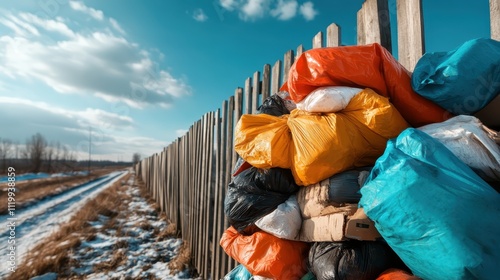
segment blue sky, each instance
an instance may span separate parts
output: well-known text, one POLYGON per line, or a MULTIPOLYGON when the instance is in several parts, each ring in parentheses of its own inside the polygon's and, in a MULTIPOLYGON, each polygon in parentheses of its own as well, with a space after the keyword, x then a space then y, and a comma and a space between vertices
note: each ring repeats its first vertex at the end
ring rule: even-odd
MULTIPOLYGON (((261 0, 171 0, 167 1, 113 0, 103 1, 41 0, 1 1, 0 9, 0 138, 6 138, 24 144, 27 138, 39 131, 50 142, 58 141, 72 150, 82 159, 86 158, 89 128, 92 127, 93 159, 130 160, 135 151, 146 157, 157 152, 181 135, 206 112, 217 110, 230 95, 266 63, 273 65, 286 51, 302 44, 309 50, 314 35, 332 23, 338 24, 342 30, 341 40, 344 45, 356 45, 356 14, 364 0, 343 1, 261 0)), ((490 37, 488 0, 473 1, 457 0, 430 1, 423 0, 426 48, 427 52, 452 50, 465 41, 476 37, 490 37)), ((395 0, 389 0, 393 33, 393 49, 396 49, 395 0)))

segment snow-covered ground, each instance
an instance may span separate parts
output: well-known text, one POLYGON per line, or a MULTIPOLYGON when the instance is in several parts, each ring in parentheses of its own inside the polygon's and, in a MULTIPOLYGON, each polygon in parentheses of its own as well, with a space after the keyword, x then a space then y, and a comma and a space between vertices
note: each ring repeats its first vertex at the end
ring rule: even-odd
POLYGON ((176 256, 182 243, 182 239, 174 238, 159 241, 153 233, 155 229, 159 231, 167 227, 166 221, 159 219, 152 206, 141 196, 138 188, 133 186, 133 177, 132 175, 125 189, 131 200, 122 202, 128 204, 128 214, 117 217, 116 222, 122 233, 118 237, 115 229, 103 229, 103 225, 109 218, 101 215, 100 219, 91 225, 99 232, 93 241, 83 241, 70 257, 78 261, 80 267, 72 269, 78 275, 85 275, 85 279, 189 279, 188 272, 184 271, 172 276, 168 267, 168 262, 176 256), (120 265, 113 271, 93 273, 95 265, 110 262, 117 253, 126 256, 120 265), (137 225, 149 225, 146 229, 137 225), (126 246, 120 245, 116 244, 126 244, 126 246))
POLYGON ((59 227, 63 223, 67 221, 83 204, 94 197, 101 191, 125 175, 125 171, 111 173, 97 180, 74 188, 45 200, 40 201, 28 207, 16 211, 14 216, 0 215, 0 256, 0 279, 7 275, 9 266, 8 261, 9 257, 7 253, 10 252, 9 247, 14 244, 8 242, 10 237, 14 232, 16 250, 15 251, 17 264, 20 264, 23 258, 28 251, 59 227), (11 227, 14 223, 15 227, 11 227))
MULTIPOLYGON (((32 173, 16 174, 16 181, 18 182, 22 181, 40 179, 56 177, 60 177, 73 176, 80 175, 84 176, 88 174, 88 172, 86 171, 73 171, 75 172, 70 172, 58 173, 50 174, 41 172, 39 173, 32 173)), ((0 179, 0 183, 4 183, 8 182, 9 177, 7 176, 1 176, 0 179)))
MULTIPOLYGON (((120 187, 118 192, 125 193, 128 198, 121 201, 122 205, 126 205, 125 210, 119 212, 118 216, 113 217, 115 226, 110 227, 105 225, 110 217, 100 215, 98 220, 89 222, 96 230, 95 238, 87 240, 82 236, 80 245, 69 253, 69 257, 74 265, 71 270, 76 278, 80 279, 191 279, 187 270, 171 276, 168 264, 178 253, 182 243, 182 239, 174 238, 160 237, 154 234, 163 231, 167 226, 167 221, 159 218, 153 207, 145 198, 141 196, 139 188, 134 183, 134 174, 127 183, 120 187), (95 269, 97 267, 115 262, 118 258, 119 262, 111 269, 95 269)), ((63 223, 69 220, 74 213, 97 194, 123 177, 127 173, 122 171, 112 173, 94 182, 81 185, 45 201, 41 201, 16 212, 15 218, 16 226, 17 263, 20 264, 23 256, 32 248, 57 229, 63 223)), ((7 241, 10 216, 0 216, 0 251, 8 252, 7 241)), ((7 258, 6 252, 0 256, 1 267, 0 280, 8 275, 7 258)), ((60 279, 61 275, 52 272, 30 279, 34 280, 51 280, 60 279)))

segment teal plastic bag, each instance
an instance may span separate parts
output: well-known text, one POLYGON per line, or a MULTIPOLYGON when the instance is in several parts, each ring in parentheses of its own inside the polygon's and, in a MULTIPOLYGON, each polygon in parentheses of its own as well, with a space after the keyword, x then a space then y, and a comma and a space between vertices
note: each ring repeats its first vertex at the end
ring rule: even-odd
POLYGON ((301 278, 301 280, 316 280, 316 279, 315 275, 311 272, 309 271, 308 273, 301 278))
POLYGON ((225 274, 224 280, 250 280, 252 276, 251 273, 242 265, 240 264, 237 266, 226 275, 225 274))
POLYGON ((483 38, 468 41, 453 51, 427 53, 422 56, 417 63, 414 70, 411 83, 413 88, 417 93, 426 98, 433 101, 440 106, 456 115, 464 114, 469 115, 473 114, 483 108, 495 97, 500 93, 500 42, 491 39, 483 38))
POLYGON ((443 145, 423 132, 411 128, 405 130, 395 139, 390 140, 384 153, 377 161, 361 191, 360 205, 375 225, 382 236, 416 276, 426 279, 440 280, 457 279, 497 279, 500 266, 500 195, 454 155, 443 145))

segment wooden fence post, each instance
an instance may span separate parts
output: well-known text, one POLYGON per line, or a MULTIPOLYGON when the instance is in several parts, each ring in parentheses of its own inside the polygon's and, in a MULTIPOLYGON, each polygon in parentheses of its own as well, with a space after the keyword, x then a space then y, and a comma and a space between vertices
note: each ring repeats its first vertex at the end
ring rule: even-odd
POLYGON ((207 155, 208 166, 206 183, 207 191, 208 192, 206 198, 207 201, 206 206, 205 213, 206 229, 204 237, 206 243, 204 249, 203 254, 205 255, 205 259, 206 263, 202 272, 205 279, 208 279, 209 273, 210 275, 211 263, 214 261, 211 257, 211 243, 217 242, 212 235, 214 224, 214 215, 215 217, 214 208, 214 189, 215 191, 214 185, 212 181, 214 168, 213 163, 214 139, 214 112, 210 112, 209 115, 207 127, 208 132, 207 139, 208 152, 207 155))
POLYGON ((295 59, 297 59, 305 50, 302 44, 297 47, 295 59))
POLYGON ((217 153, 215 159, 216 159, 215 174, 215 182, 214 187, 215 191, 214 198, 214 222, 212 236, 213 240, 212 245, 212 256, 211 273, 212 279, 220 279, 221 271, 221 258, 222 256, 219 244, 216 240, 218 240, 222 234, 220 230, 224 217, 223 205, 221 202, 221 194, 220 173, 221 159, 220 155, 221 143, 221 131, 220 109, 218 109, 215 116, 215 145, 217 153))
POLYGON ((412 71, 418 61, 425 52, 425 48, 423 28, 422 5, 422 0, 414 0, 410 1, 406 0, 397 0, 397 17, 398 39, 398 60, 407 70, 412 71))
POLYGON ((271 68, 269 64, 265 64, 263 68, 263 76, 261 85, 262 101, 263 101, 269 97, 270 95, 270 84, 271 72, 271 68))
POLYGON ((336 47, 341 45, 341 37, 340 28, 337 24, 333 23, 327 27, 326 46, 329 47, 336 47))
POLYGON ((245 82, 244 93, 244 105, 245 107, 244 114, 250 114, 252 111, 252 89, 251 82, 252 84, 252 80, 249 76, 249 78, 247 78, 245 82))
POLYGON ((282 83, 286 82, 288 77, 288 73, 294 61, 294 51, 292 50, 290 50, 286 52, 284 56, 284 64, 283 75, 283 79, 282 83))
POLYGON ((367 0, 362 4, 362 8, 357 12, 357 26, 358 30, 357 37, 357 45, 364 45, 374 43, 379 43, 392 53, 391 33, 390 26, 390 17, 388 7, 388 0, 367 0))
POLYGON ((271 88, 271 94, 274 94, 278 92, 280 87, 281 87, 281 60, 277 60, 272 68, 271 88))
POLYGON ((324 32, 320 31, 313 37, 312 44, 312 48, 322 48, 324 46, 323 37, 323 33, 324 32))
POLYGON ((491 38, 500 41, 500 0, 490 0, 490 20, 491 38))
POLYGON ((257 112, 259 106, 260 84, 260 72, 258 71, 256 71, 253 76, 252 93, 252 111, 250 112, 254 113, 257 112))

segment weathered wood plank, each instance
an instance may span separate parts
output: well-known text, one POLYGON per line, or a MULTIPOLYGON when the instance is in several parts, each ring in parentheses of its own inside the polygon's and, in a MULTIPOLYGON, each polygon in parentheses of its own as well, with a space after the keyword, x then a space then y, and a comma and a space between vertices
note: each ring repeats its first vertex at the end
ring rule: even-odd
POLYGON ((341 31, 340 27, 337 24, 333 23, 327 27, 326 40, 326 47, 337 47, 341 45, 341 31))
POLYGON ((500 41, 500 0, 490 0, 490 26, 491 38, 500 41))
POLYGON ((186 187, 188 192, 187 200, 188 204, 188 208, 187 213, 188 213, 187 222, 189 229, 188 244, 189 242, 192 251, 194 245, 192 241, 194 236, 193 219, 194 214, 193 213, 193 207, 194 199, 193 201, 194 194, 192 186, 194 178, 194 155, 196 151, 197 146, 196 142, 195 127, 195 122, 191 127, 190 132, 188 132, 189 136, 189 144, 187 145, 188 153, 188 158, 185 162, 185 179, 187 183, 186 187))
POLYGON ((362 8, 358 12, 357 16, 358 22, 357 21, 358 32, 357 37, 358 41, 358 45, 364 45, 374 43, 379 43, 391 52, 392 48, 390 26, 390 18, 388 8, 388 0, 367 0, 362 4, 362 8))
MULTIPOLYGON (((242 89, 238 87, 235 91, 233 105, 234 103, 234 125, 236 126, 242 114, 242 101, 241 103, 242 97, 242 89)), ((234 145, 233 147, 233 153, 232 166, 235 166, 238 157, 235 151, 234 150, 234 145)), ((233 136, 234 134, 236 132, 233 132, 233 136)))
POLYGON ((245 109, 244 113, 246 114, 250 114, 252 111, 252 89, 251 82, 252 84, 252 80, 249 76, 249 78, 247 78, 245 82, 244 97, 244 103, 245 109))
MULTIPOLYGON (((215 199, 214 206, 214 225, 212 234, 213 240, 217 240, 221 236, 220 230, 220 226, 223 221, 223 217, 221 217, 220 213, 223 213, 223 205, 219 202, 221 198, 220 177, 220 170, 221 160, 220 156, 221 142, 222 135, 221 134, 221 128, 220 113, 221 109, 217 109, 215 117, 215 148, 217 152, 215 159, 215 182, 214 186, 215 190, 214 199, 215 199)), ((221 255, 218 242, 212 242, 212 262, 211 267, 212 279, 221 279, 221 255)))
POLYGON ((312 47, 313 49, 318 48, 322 48, 324 45, 323 37, 323 33, 324 32, 320 31, 313 37, 312 43, 312 47))
MULTIPOLYGON (((294 61, 294 51, 292 50, 290 50, 286 52, 284 56, 284 64, 283 75, 283 79, 282 84, 286 82, 287 80, 289 71, 294 61)), ((280 86, 281 88, 281 85, 280 86)))
POLYGON ((278 92, 281 85, 281 61, 279 60, 277 61, 276 61, 272 69, 271 88, 271 95, 276 93, 278 92))
POLYGON ((270 86, 271 72, 271 68, 269 64, 265 64, 263 68, 263 76, 261 86, 262 97, 262 101, 269 97, 270 95, 270 86))
POLYGON ((156 195, 157 189, 157 176, 158 174, 156 166, 157 166, 157 159, 158 157, 156 153, 153 157, 153 178, 152 191, 152 195, 153 199, 157 199, 157 193, 156 195))
POLYGON ((260 72, 258 71, 256 71, 253 76, 252 78, 253 82, 252 87, 252 108, 251 113, 256 113, 259 106, 260 88, 260 72))
POLYGON ((243 111, 242 113, 243 107, 243 89, 239 87, 235 90, 234 99, 234 107, 235 112, 234 114, 236 123, 241 118, 243 111))
POLYGON ((207 175, 208 164, 207 159, 208 161, 207 153, 210 147, 207 146, 208 128, 208 113, 206 113, 203 118, 202 127, 202 159, 201 157, 202 166, 200 182, 200 207, 198 213, 200 217, 200 228, 198 237, 199 243, 199 248, 198 253, 200 256, 200 267, 197 268, 201 274, 205 270, 206 264, 205 245, 207 241, 204 237, 207 230, 208 225, 206 224, 205 213, 207 207, 206 198, 208 192, 206 179, 207 175))
POLYGON ((167 151, 166 147, 165 147, 161 154, 162 154, 162 163, 161 170, 162 174, 161 191, 161 199, 160 204, 161 210, 162 212, 166 212, 166 182, 167 176, 166 178, 167 158, 167 151))
POLYGON ((412 71, 418 61, 425 52, 424 36, 423 31, 423 26, 422 5, 421 0, 405 1, 407 0, 397 0, 397 16, 398 38, 398 59, 401 64, 406 67, 407 70, 412 71))
MULTIPOLYGON (((228 186, 231 181, 231 171, 233 167, 233 155, 235 154, 233 142, 234 140, 234 104, 234 98, 235 97, 231 96, 228 103, 227 117, 226 124, 227 132, 226 137, 227 139, 225 144, 226 148, 225 159, 225 176, 223 182, 224 189, 226 194, 228 186)), ((228 263, 226 269, 223 273, 225 274, 229 272, 234 266, 234 259, 230 258, 224 253, 224 254, 228 260, 228 263)), ((255 84, 255 80, 259 81, 259 76, 254 75, 254 86, 255 84)), ((224 214, 226 220, 224 230, 228 225, 227 216, 226 218, 224 214)), ((253 92, 254 96, 256 95, 256 92, 253 92)))
POLYGON ((210 271, 212 259, 209 258, 211 249, 211 243, 216 242, 214 238, 211 234, 213 230, 214 220, 214 190, 212 181, 213 177, 213 170, 214 166, 213 161, 213 151, 214 143, 213 139, 214 133, 214 112, 210 112, 209 114, 207 126, 207 146, 208 144, 207 152, 208 150, 207 157, 208 167, 207 171, 206 188, 207 192, 205 214, 206 228, 205 235, 201 238, 204 238, 206 242, 204 246, 204 256, 206 256, 205 261, 206 263, 204 269, 202 270, 203 276, 202 274, 203 279, 207 279, 210 271))
POLYGON ((296 50, 296 52, 295 61, 305 50, 302 44, 298 46, 296 50))
POLYGON ((201 250, 202 246, 202 241, 200 237, 202 234, 202 221, 201 208, 203 197, 203 190, 202 186, 203 178, 204 166, 205 162, 203 161, 204 147, 204 134, 204 125, 206 113, 199 122, 197 147, 199 145, 199 150, 196 156, 195 162, 197 166, 197 174, 196 172, 197 179, 195 185, 192 185, 196 192, 195 211, 196 219, 193 221, 196 225, 196 229, 194 239, 196 246, 196 251, 198 262, 197 268, 202 269, 203 267, 201 250))
MULTIPOLYGON (((228 102, 227 100, 223 102, 222 109, 221 132, 221 143, 219 156, 221 160, 220 169, 219 168, 220 173, 219 184, 220 192, 219 199, 218 203, 222 206, 224 205, 224 202, 226 191, 225 179, 228 171, 226 167, 227 164, 226 159, 227 144, 228 116, 228 102)), ((220 279, 227 271, 227 255, 221 250, 220 246, 218 246, 221 256, 221 272, 220 279)), ((224 216, 224 211, 220 211, 221 224, 219 226, 219 233, 216 238, 220 239, 227 226, 226 227, 227 221, 225 214, 224 216)))

